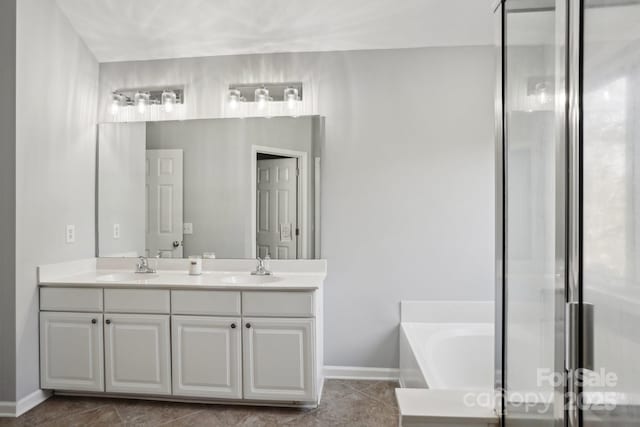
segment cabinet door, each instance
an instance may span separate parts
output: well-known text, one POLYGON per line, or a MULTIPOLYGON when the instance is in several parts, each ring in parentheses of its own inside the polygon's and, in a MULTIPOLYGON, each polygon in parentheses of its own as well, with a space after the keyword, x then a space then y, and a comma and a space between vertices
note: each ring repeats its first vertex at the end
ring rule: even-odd
POLYGON ((314 319, 243 318, 243 330, 244 358, 243 362, 244 370, 244 398, 259 400, 315 401, 315 378, 314 319))
POLYGON ((166 315, 141 315, 105 314, 105 360, 106 392, 115 392, 155 394, 171 394, 170 373, 170 317, 166 315))
POLYGON ((172 316, 172 351, 173 395, 219 398, 242 398, 241 377, 241 336, 242 326, 240 318, 228 318, 181 316, 172 316))
POLYGON ((102 324, 102 314, 83 313, 47 312, 40 312, 40 340, 41 388, 75 391, 104 391, 103 333, 102 324))

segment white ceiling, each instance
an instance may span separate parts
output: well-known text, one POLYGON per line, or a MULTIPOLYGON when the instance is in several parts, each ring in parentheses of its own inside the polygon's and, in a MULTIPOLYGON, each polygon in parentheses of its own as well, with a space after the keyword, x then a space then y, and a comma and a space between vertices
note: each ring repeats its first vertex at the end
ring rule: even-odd
POLYGON ((258 53, 353 50, 437 46, 486 45, 493 42, 493 22, 491 6, 496 0, 57 0, 61 8, 100 62, 258 53))

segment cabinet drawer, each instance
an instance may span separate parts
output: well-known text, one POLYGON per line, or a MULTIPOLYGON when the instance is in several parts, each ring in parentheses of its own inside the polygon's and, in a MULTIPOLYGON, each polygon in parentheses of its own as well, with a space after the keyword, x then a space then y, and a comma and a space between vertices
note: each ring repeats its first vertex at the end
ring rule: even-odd
POLYGON ((105 289, 104 294, 104 298, 105 312, 118 313, 147 313, 170 314, 170 290, 153 290, 131 289, 105 289))
POLYGON ((102 312, 103 308, 103 289, 73 288, 56 288, 42 287, 40 290, 40 309, 47 311, 66 311, 89 312, 102 312))
POLYGON ((314 317, 314 301, 313 292, 287 292, 271 291, 259 292, 243 292, 242 299, 242 312, 243 316, 289 317, 314 317))
POLYGON ((202 315, 218 315, 225 316, 241 314, 241 302, 240 292, 228 291, 191 291, 193 290, 175 291, 171 291, 171 308, 173 314, 202 315))

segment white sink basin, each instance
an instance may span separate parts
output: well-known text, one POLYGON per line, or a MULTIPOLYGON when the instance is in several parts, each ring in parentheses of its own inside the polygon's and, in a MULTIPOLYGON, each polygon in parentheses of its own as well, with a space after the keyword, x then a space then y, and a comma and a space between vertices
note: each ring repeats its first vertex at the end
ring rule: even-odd
POLYGON ((276 282, 282 280, 281 278, 273 276, 259 276, 247 274, 245 275, 236 275, 226 276, 222 278, 222 282, 228 284, 258 284, 271 283, 276 282))
POLYGON ((108 274, 97 277, 97 281, 106 282, 120 282, 143 281, 152 280, 159 277, 159 275, 154 273, 114 273, 112 274, 108 274))

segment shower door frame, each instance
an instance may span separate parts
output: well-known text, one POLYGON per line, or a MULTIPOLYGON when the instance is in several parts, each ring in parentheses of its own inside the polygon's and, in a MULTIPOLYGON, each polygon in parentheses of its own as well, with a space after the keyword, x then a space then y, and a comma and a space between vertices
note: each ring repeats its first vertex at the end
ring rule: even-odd
POLYGON ((506 364, 506 345, 505 341, 506 331, 506 308, 505 304, 506 296, 505 265, 504 258, 506 251, 506 194, 505 189, 506 175, 505 134, 504 105, 505 81, 504 77, 505 63, 504 59, 505 41, 505 15, 504 0, 499 0, 494 8, 494 25, 498 30, 495 37, 496 57, 496 80, 494 108, 495 112, 495 125, 494 129, 495 141, 495 270, 495 292, 494 373, 495 407, 502 424, 504 420, 505 407, 504 396, 506 364))
MULTIPOLYGON (((581 272, 582 268, 581 192, 582 166, 581 160, 582 78, 582 0, 555 0, 555 10, 560 28, 556 27, 556 39, 565 47, 564 57, 556 65, 556 71, 561 70, 560 75, 564 77, 562 97, 556 103, 556 213, 556 270, 555 290, 557 299, 555 303, 554 371, 565 375, 582 365, 582 322, 570 322, 566 314, 570 303, 578 303, 578 319, 582 318, 581 272)), ((494 383, 496 395, 495 409, 502 425, 506 425, 507 406, 506 399, 507 379, 507 327, 508 300, 507 269, 507 185, 508 175, 506 101, 507 77, 507 41, 506 31, 507 19, 506 0, 498 0, 495 4, 494 11, 497 33, 496 42, 497 58, 495 108, 495 182, 496 198, 495 249, 495 370, 494 383)), ((567 399, 568 393, 581 391, 574 382, 567 381, 555 386, 555 395, 561 395, 564 408, 554 408, 554 426, 578 427, 582 424, 581 411, 567 399)), ((536 3, 531 2, 533 10, 536 3)))

